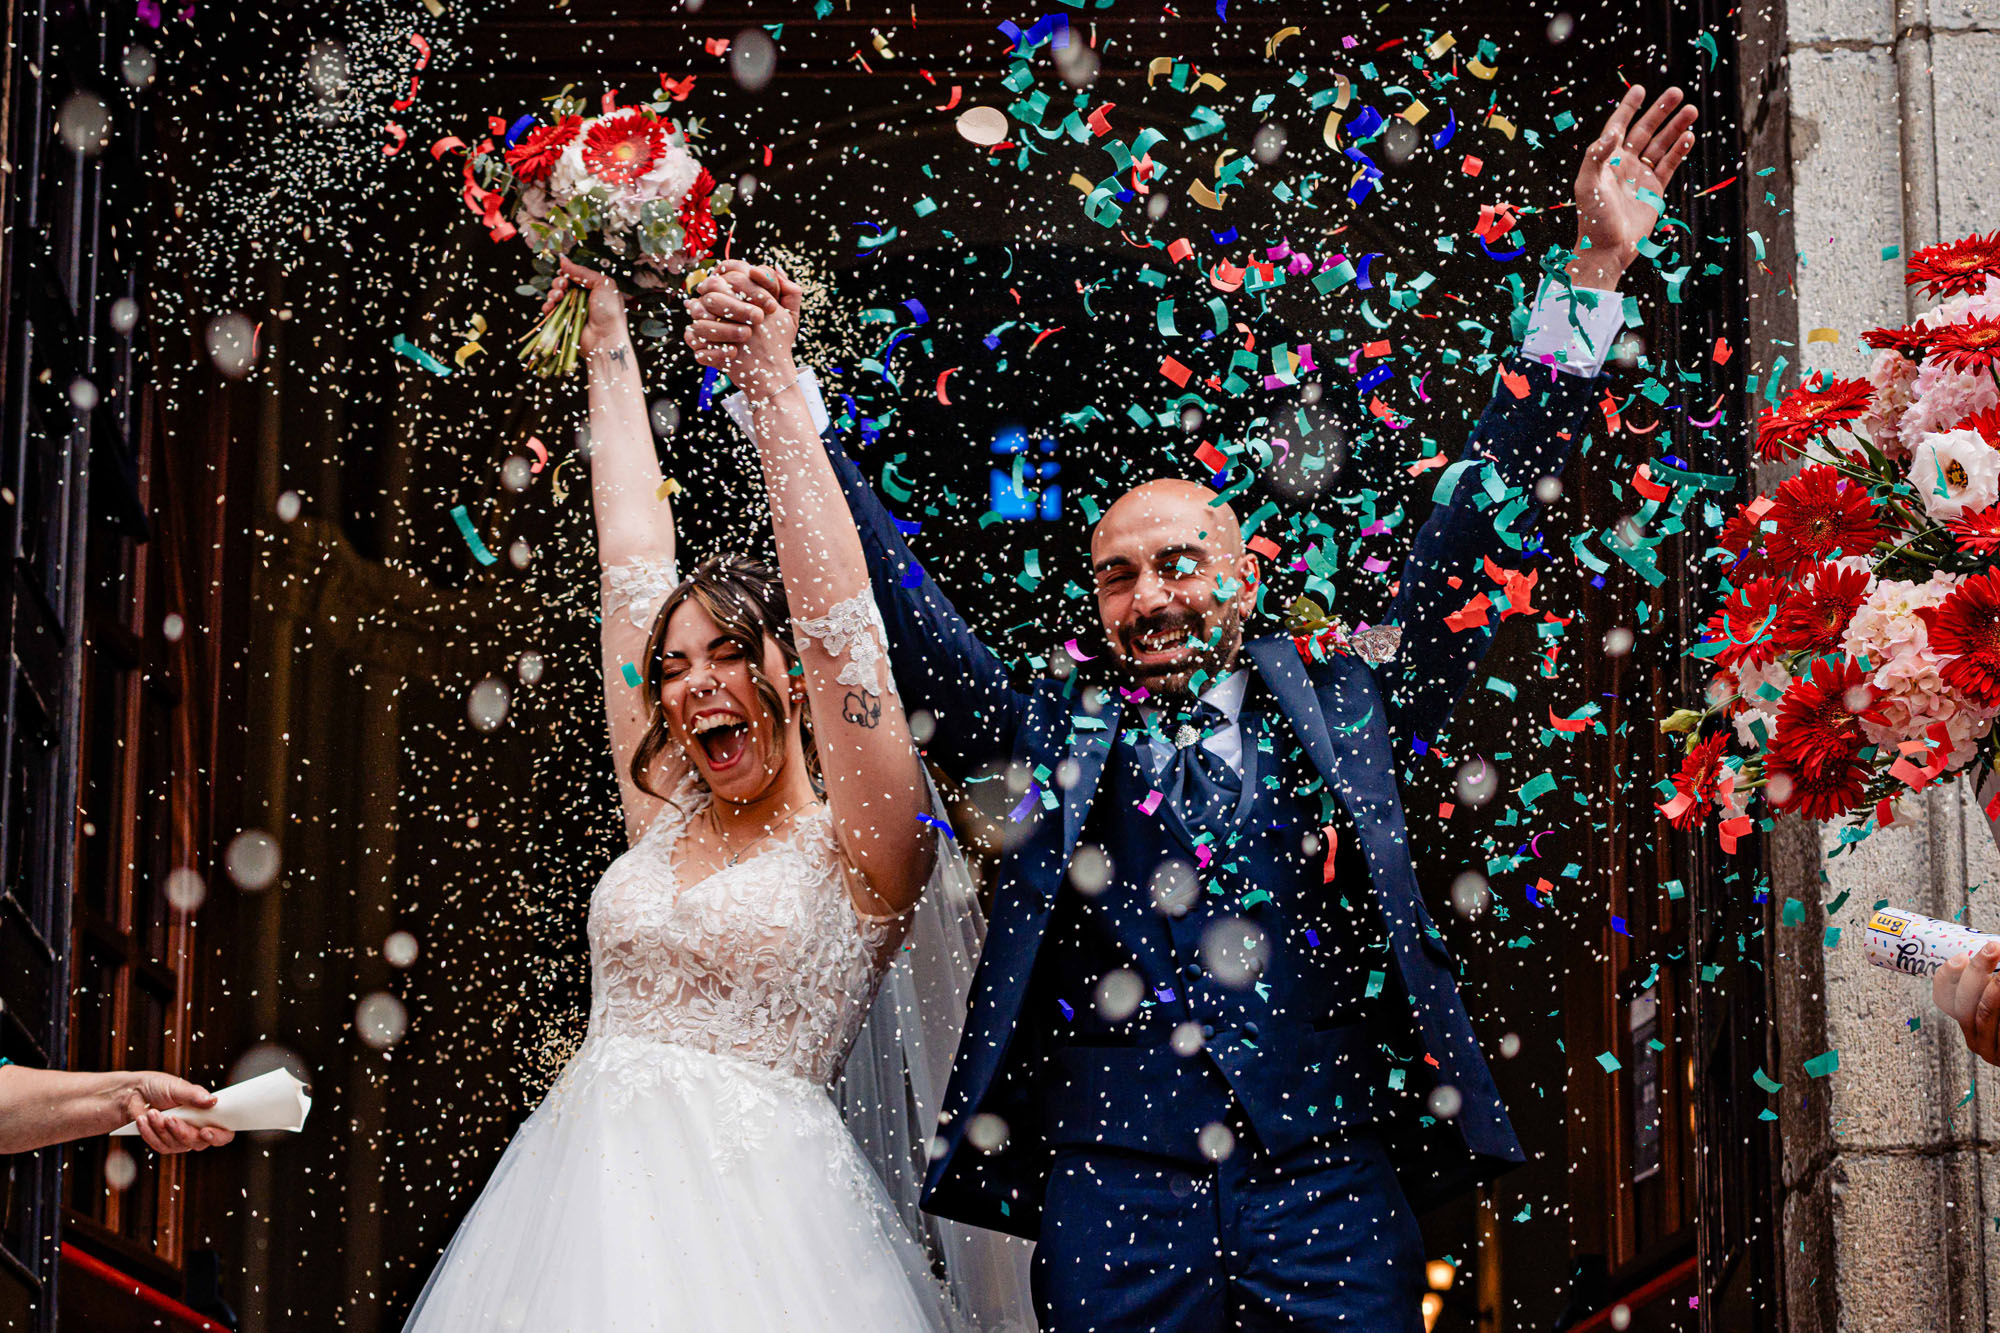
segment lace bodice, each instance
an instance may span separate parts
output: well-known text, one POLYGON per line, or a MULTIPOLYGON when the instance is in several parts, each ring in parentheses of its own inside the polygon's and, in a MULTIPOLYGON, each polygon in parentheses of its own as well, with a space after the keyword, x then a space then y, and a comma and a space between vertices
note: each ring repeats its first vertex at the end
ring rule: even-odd
POLYGON ((824 1086, 833 1083, 872 1003, 887 960, 885 948, 898 922, 870 920, 858 913, 849 894, 827 809, 818 804, 744 860, 693 884, 679 884, 670 857, 688 820, 705 808, 706 798, 690 782, 604 875, 591 898, 588 925, 592 963, 591 1038, 632 1037, 734 1056, 824 1086))

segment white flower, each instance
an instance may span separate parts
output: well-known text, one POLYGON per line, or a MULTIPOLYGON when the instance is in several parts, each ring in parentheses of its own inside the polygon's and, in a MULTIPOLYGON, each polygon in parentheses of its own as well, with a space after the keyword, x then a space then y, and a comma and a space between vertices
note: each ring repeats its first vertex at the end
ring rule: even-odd
POLYGON ((561 153, 551 170, 548 185, 549 194, 558 203, 566 203, 598 183, 583 162, 583 139, 591 122, 585 122, 561 153))
POLYGON ((2000 451, 1988 444, 1976 430, 1960 429, 1927 434, 1918 441, 1909 466, 1908 479, 1932 519, 1947 520, 1968 509, 1976 511, 1987 508, 2000 499, 2000 451))

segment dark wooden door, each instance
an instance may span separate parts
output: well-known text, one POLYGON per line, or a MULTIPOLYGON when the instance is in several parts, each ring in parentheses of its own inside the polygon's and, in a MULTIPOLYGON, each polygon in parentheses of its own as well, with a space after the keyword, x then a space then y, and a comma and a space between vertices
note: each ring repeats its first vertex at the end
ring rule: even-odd
MULTIPOLYGON (((98 516, 118 520, 130 514, 134 357, 117 326, 132 327, 112 303, 133 296, 133 217, 142 191, 143 130, 128 58, 144 40, 128 9, 116 17, 96 4, 25 0, 11 7, 3 138, 11 170, 1 176, 0 321, 0 536, 6 559, 0 628, 7 652, 0 662, 0 871, 0 1055, 25 1064, 60 1066, 67 1058, 71 889, 75 873, 79 700, 85 569, 95 472, 98 516)), ((61 1239, 61 1153, 48 1151, 8 1159, 0 1224, 0 1328, 53 1329, 56 1259, 61 1239)))

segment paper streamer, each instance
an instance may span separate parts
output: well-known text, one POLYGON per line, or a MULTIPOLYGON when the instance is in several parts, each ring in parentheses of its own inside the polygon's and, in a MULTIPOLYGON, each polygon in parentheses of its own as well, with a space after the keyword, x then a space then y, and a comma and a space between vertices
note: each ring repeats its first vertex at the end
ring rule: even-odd
POLYGON ((450 514, 472 554, 481 565, 490 566, 497 563, 496 558, 485 545, 471 519, 465 506, 461 504, 452 507, 450 514))

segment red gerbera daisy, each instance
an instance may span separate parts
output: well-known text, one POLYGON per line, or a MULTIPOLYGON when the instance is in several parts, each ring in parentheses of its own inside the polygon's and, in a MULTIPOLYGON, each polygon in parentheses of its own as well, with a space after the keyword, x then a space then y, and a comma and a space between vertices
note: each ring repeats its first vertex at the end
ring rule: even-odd
POLYGON ((2000 707, 2000 571, 1990 569, 1966 579, 1937 606, 1916 611, 1927 627, 1930 650, 1939 657, 1950 658, 1941 669, 1942 680, 1982 708, 2000 707))
POLYGON ((717 228, 710 206, 710 198, 716 183, 709 172, 704 166, 682 202, 679 212, 679 219, 685 234, 684 246, 691 258, 698 261, 706 257, 717 236, 717 228))
POLYGON ((1868 771, 1860 762, 1850 759, 1813 772, 1803 771, 1781 756, 1773 752, 1767 762, 1767 792, 1773 805, 1781 811, 1795 812, 1815 821, 1829 821, 1841 818, 1857 807, 1863 799, 1868 771))
POLYGON ((1837 427, 1857 419, 1866 412, 1873 397, 1873 387, 1864 379, 1836 379, 1829 383, 1817 377, 1796 387, 1775 410, 1766 412, 1759 422, 1757 449, 1760 458, 1771 462, 1798 451, 1806 442, 1823 437, 1837 427))
POLYGON ((1964 511, 1947 521, 1946 527, 1955 539, 1959 550, 1984 555, 1991 555, 2000 552, 2000 504, 1977 511, 1964 511))
POLYGON ((1975 431, 1991 445, 2000 449, 2000 407, 1994 407, 1969 416, 1958 422, 1954 429, 1975 431))
POLYGON ((1779 652, 1838 653, 1844 631, 1867 595, 1872 578, 1867 571, 1836 564, 1821 564, 1799 581, 1782 603, 1772 631, 1779 652))
POLYGON ((1677 828, 1693 827, 1705 821, 1715 808, 1718 784, 1728 736, 1724 730, 1699 743, 1685 756, 1680 771, 1671 779, 1677 793, 1688 798, 1688 803, 1671 822, 1677 828))
POLYGON ((583 160, 592 174, 601 180, 614 185, 630 184, 643 176, 657 164, 667 145, 667 130, 659 120, 641 110, 633 110, 600 118, 591 126, 584 139, 583 160))
POLYGON ((1760 666, 1773 661, 1777 650, 1772 630, 1778 608, 1790 586, 1786 580, 1765 577, 1754 579, 1737 588, 1707 623, 1705 637, 1711 642, 1721 640, 1727 643, 1713 659, 1718 667, 1728 669, 1741 665, 1760 666))
POLYGON ((526 184, 539 185, 545 183, 562 153, 576 137, 581 128, 581 117, 569 116, 554 125, 533 127, 503 154, 516 179, 526 184))
POLYGON ((1821 772, 1852 760, 1864 742, 1858 718, 1874 704, 1875 689, 1855 659, 1843 655, 1816 658, 1808 672, 1795 679, 1778 705, 1777 730, 1769 748, 1797 772, 1821 772))
POLYGON ((1956 241, 1929 246, 1913 253, 1908 263, 1906 285, 1924 284, 1930 296, 1959 294, 1983 290, 1985 277, 2000 275, 2000 230, 1984 237, 1974 234, 1956 241))
POLYGON ((1931 330, 1917 325, 1912 325, 1894 328, 1879 328, 1866 331, 1862 336, 1868 346, 1877 350, 1894 350, 1909 358, 1921 356, 1928 342, 1931 330))
POLYGON ((1980 317, 1968 321, 1944 325, 1931 331, 1926 350, 1927 357, 1941 365, 1962 372, 1976 372, 2000 366, 2000 319, 1980 317))
POLYGON ((1753 577, 1770 572, 1762 548, 1763 533, 1760 524, 1769 507, 1768 501, 1756 506, 1739 504, 1735 513, 1724 523, 1716 543, 1733 558, 1733 576, 1753 577))
POLYGON ((1886 535, 1876 503, 1865 487, 1840 475, 1831 465, 1815 465, 1801 470, 1780 487, 1768 516, 1776 527, 1767 537, 1766 550, 1775 568, 1783 574, 1840 555, 1865 555, 1886 535))

